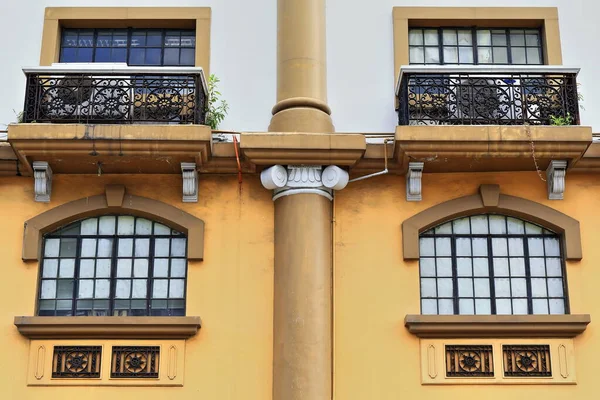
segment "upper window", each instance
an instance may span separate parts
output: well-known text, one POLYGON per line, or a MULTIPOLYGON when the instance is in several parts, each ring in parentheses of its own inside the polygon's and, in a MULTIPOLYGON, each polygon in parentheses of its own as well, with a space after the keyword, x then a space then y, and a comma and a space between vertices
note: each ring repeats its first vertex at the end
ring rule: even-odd
POLYGON ((537 65, 542 64, 543 55, 542 51, 541 32, 536 29, 485 29, 473 28, 469 29, 457 28, 412 28, 409 32, 410 64, 468 64, 510 64, 521 65, 530 64, 537 65))
POLYGON ((421 314, 568 314, 567 291, 559 236, 539 226, 514 218, 497 215, 479 215, 454 220, 422 233, 420 237, 420 266, 421 314))
POLYGON ((185 235, 159 223, 132 216, 103 216, 79 221, 44 236, 43 257, 41 268, 37 314, 41 316, 104 316, 108 315, 123 316, 127 315, 140 316, 185 316, 185 302, 187 267, 187 241, 185 235))
POLYGON ((60 62, 64 63, 79 62, 97 62, 126 63, 133 66, 195 66, 195 30, 138 29, 63 29, 60 56, 60 62))

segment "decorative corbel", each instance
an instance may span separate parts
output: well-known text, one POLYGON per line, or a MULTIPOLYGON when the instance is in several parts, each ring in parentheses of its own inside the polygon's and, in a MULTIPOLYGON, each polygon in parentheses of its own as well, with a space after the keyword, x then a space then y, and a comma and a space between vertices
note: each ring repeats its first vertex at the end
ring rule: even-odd
POLYGON ((50 201, 52 186, 52 171, 48 163, 44 161, 33 161, 34 183, 35 201, 48 203, 50 201))
POLYGON ((546 176, 548 195, 548 199, 553 200, 561 200, 564 198, 566 170, 567 166, 567 161, 563 160, 552 160, 546 171, 546 176))
POLYGON ((183 184, 183 197, 182 201, 185 203, 188 202, 198 202, 198 174, 195 163, 190 163, 182 162, 181 165, 183 184))
POLYGON ((422 182, 421 182, 424 164, 423 162, 410 162, 408 166, 408 171, 406 177, 406 201, 422 201, 422 182))

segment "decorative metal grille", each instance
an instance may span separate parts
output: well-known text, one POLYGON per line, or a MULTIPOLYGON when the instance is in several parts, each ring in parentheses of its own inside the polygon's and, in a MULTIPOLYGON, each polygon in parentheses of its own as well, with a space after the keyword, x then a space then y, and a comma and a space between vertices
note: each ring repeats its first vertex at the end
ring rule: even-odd
POLYGON ((552 377, 550 353, 550 346, 546 345, 503 345, 503 350, 504 372, 505 376, 522 377, 552 377))
POLYGON ((52 378, 100 378, 102 346, 54 346, 53 362, 52 367, 52 378))
POLYGON ((113 346, 112 353, 111 378, 158 378, 159 370, 160 346, 113 346))
POLYGON ((579 125, 579 110, 576 77, 574 73, 527 74, 523 73, 481 73, 475 72, 446 74, 437 72, 419 73, 403 72, 398 95, 399 105, 398 112, 400 125, 551 125, 551 117, 571 117, 573 125, 579 125))
POLYGON ((111 124, 152 123, 205 124, 205 104, 206 98, 200 76, 191 74, 172 75, 168 76, 151 73, 124 75, 123 73, 113 74, 107 71, 100 76, 87 74, 62 73, 54 75, 27 73, 27 79, 24 112, 24 122, 93 123, 111 124))
POLYGON ((492 345, 445 345, 446 357, 446 377, 494 377, 493 356, 492 345))

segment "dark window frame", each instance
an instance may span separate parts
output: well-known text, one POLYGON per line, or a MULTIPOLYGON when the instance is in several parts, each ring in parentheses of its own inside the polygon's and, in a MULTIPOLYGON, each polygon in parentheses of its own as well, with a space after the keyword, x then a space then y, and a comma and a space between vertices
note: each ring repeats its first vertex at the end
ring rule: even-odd
POLYGON ((423 63, 416 63, 410 62, 410 53, 408 62, 412 65, 507 65, 544 65, 544 47, 542 31, 540 28, 501 28, 477 26, 442 26, 440 27, 409 27, 409 54, 411 48, 438 48, 439 54, 439 63, 429 63, 425 62, 425 49, 424 54, 423 63), (444 47, 452 47, 456 48, 465 47, 472 47, 470 46, 460 46, 457 41, 457 45, 444 45, 443 40, 443 30, 470 30, 472 39, 473 63, 460 63, 460 57, 457 63, 447 63, 444 59, 444 47), (493 31, 495 30, 503 30, 505 35, 506 45, 494 45, 492 37, 491 45, 479 45, 477 39, 477 31, 493 31), (493 48, 506 47, 507 53, 507 63, 493 63, 493 48), (478 47, 492 48, 492 62, 488 63, 480 63, 478 60, 478 47), (517 64, 512 62, 512 47, 525 49, 526 64, 517 64), (425 30, 433 30, 437 31, 438 37, 438 45, 425 45, 425 30), (538 64, 527 63, 527 48, 538 48, 540 63, 538 64), (527 45, 525 35, 527 30, 531 31, 535 30, 538 34, 539 42, 539 46, 533 46, 527 45), (411 30, 422 30, 423 45, 410 45, 410 34, 411 30), (511 31, 523 31, 524 39, 524 45, 515 45, 511 44, 511 31))

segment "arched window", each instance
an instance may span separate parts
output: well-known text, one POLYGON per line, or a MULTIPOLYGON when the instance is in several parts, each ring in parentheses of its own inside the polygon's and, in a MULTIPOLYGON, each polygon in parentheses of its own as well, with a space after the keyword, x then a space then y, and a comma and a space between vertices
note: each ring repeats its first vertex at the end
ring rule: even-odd
POLYGON ((112 215, 85 219, 71 224, 51 233, 44 235, 37 312, 38 316, 126 316, 185 316, 185 306, 187 263, 187 240, 185 235, 162 224, 138 217, 112 215))
POLYGON ((477 215, 448 222, 420 234, 420 266, 421 314, 568 314, 567 290, 563 264, 561 240, 557 234, 532 223, 500 215, 477 215))

